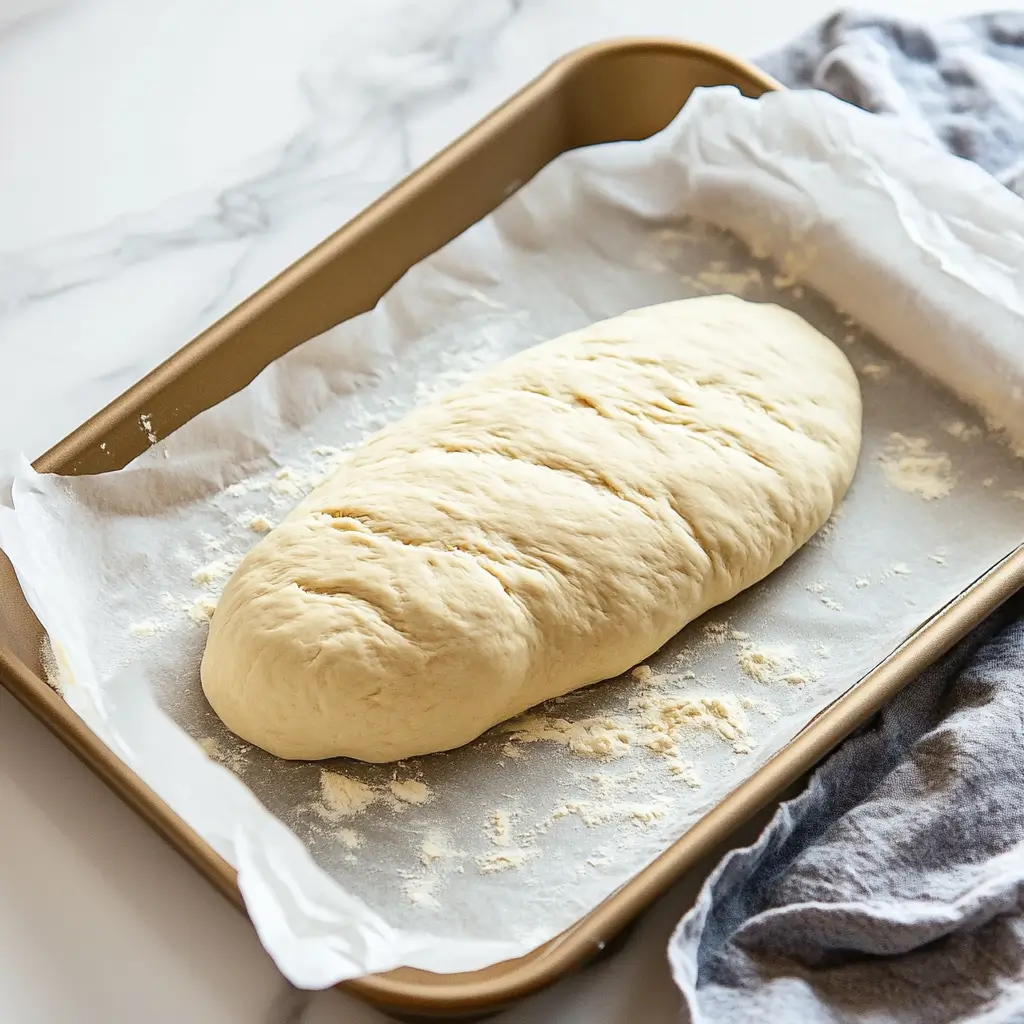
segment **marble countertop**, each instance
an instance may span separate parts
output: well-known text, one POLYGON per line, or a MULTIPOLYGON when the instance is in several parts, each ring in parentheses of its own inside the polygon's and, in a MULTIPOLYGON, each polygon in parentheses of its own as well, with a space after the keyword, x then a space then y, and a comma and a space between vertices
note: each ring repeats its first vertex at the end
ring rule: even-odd
MULTIPOLYGON (((772 49, 833 8, 827 0, 783 0, 770 6, 739 0, 436 0, 149 0, 7 0, 0 8, 0 291, 0 444, 34 458, 569 49, 615 35, 667 35, 695 39, 748 57, 772 49)), ((310 997, 287 989, 247 923, 5 693, 0 690, 0 808, 4 849, 0 869, 0 1018, 21 1024, 117 1024, 122 1021, 264 1024, 384 1021, 385 1017, 333 991, 310 997)), ((666 937, 693 894, 684 884, 645 917, 622 951, 500 1017, 506 1024, 549 1021, 626 1024, 641 1005, 648 1024, 675 1021, 678 1007, 663 955, 666 937)), ((935 17, 992 7, 978 0, 891 0, 888 11, 935 17)))

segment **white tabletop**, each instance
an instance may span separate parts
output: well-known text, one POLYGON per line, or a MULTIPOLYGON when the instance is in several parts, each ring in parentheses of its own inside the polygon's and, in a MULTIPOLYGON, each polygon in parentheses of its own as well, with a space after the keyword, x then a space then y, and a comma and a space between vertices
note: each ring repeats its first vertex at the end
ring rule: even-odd
MULTIPOLYGON (((781 0, 773 5, 737 0, 337 0, 4 0, 0 5, 0 360, 0 445, 35 457, 567 50, 611 35, 663 34, 695 39, 750 57, 775 47, 832 9, 832 0, 781 0)), ((312 996, 289 991, 245 920, 5 693, 0 692, 0 1020, 14 1024, 171 1024, 262 1024, 384 1021, 385 1017, 333 991, 312 996)), ((616 1024, 675 1021, 677 1001, 664 960, 665 940, 691 896, 692 884, 681 887, 646 916, 623 950, 504 1015, 500 1021, 616 1024)), ((939 16, 1017 5, 981 0, 888 0, 890 12, 939 16)))

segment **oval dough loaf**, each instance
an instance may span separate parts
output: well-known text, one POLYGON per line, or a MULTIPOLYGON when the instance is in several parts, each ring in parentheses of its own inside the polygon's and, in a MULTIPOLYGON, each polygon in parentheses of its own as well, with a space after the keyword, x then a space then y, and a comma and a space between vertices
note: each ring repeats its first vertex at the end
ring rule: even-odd
POLYGON ((831 342, 795 314, 774 306, 719 295, 673 302, 627 313, 523 352, 369 439, 245 557, 227 585, 212 620, 202 667, 203 689, 219 717, 239 736, 281 757, 318 759, 341 755, 379 763, 453 748, 543 700, 624 672, 654 652, 688 622, 765 577, 813 535, 836 507, 853 476, 860 446, 860 391, 847 359, 831 342))

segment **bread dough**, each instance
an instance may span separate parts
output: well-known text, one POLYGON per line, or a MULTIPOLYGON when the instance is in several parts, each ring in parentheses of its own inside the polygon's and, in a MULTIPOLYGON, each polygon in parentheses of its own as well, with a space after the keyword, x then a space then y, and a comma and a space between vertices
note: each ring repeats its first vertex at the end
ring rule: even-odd
POLYGON ((843 353, 801 318, 778 307, 714 295, 632 311, 522 352, 370 438, 244 558, 228 583, 213 617, 202 667, 203 688, 216 713, 237 735, 281 757, 317 759, 339 756, 382 762, 453 748, 547 698, 620 674, 652 654, 688 622, 760 580, 782 563, 824 523, 849 486, 859 453, 861 408, 858 383, 843 353))

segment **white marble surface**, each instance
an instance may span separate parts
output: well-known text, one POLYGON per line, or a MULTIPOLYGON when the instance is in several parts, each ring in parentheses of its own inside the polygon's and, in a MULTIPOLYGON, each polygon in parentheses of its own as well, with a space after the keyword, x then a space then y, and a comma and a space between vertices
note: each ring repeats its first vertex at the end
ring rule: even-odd
MULTIPOLYGON (((229 0, 0 0, 0 445, 36 456, 567 50, 597 39, 629 33, 685 36, 750 56, 774 47, 833 8, 828 0, 715 0, 229 0)), ((6 694, 0 693, 0 1019, 21 1024, 118 1024, 122 1021, 269 1024, 287 1020, 369 1022, 385 1018, 334 992, 307 998, 288 991, 247 924, 6 694)), ((618 1024, 641 1019, 654 1024, 676 1020, 676 999, 663 959, 664 940, 690 895, 684 886, 648 915, 622 952, 502 1016, 508 1024, 555 1021, 618 1024)), ((986 9, 980 0, 889 0, 886 9, 931 17, 986 9)))

